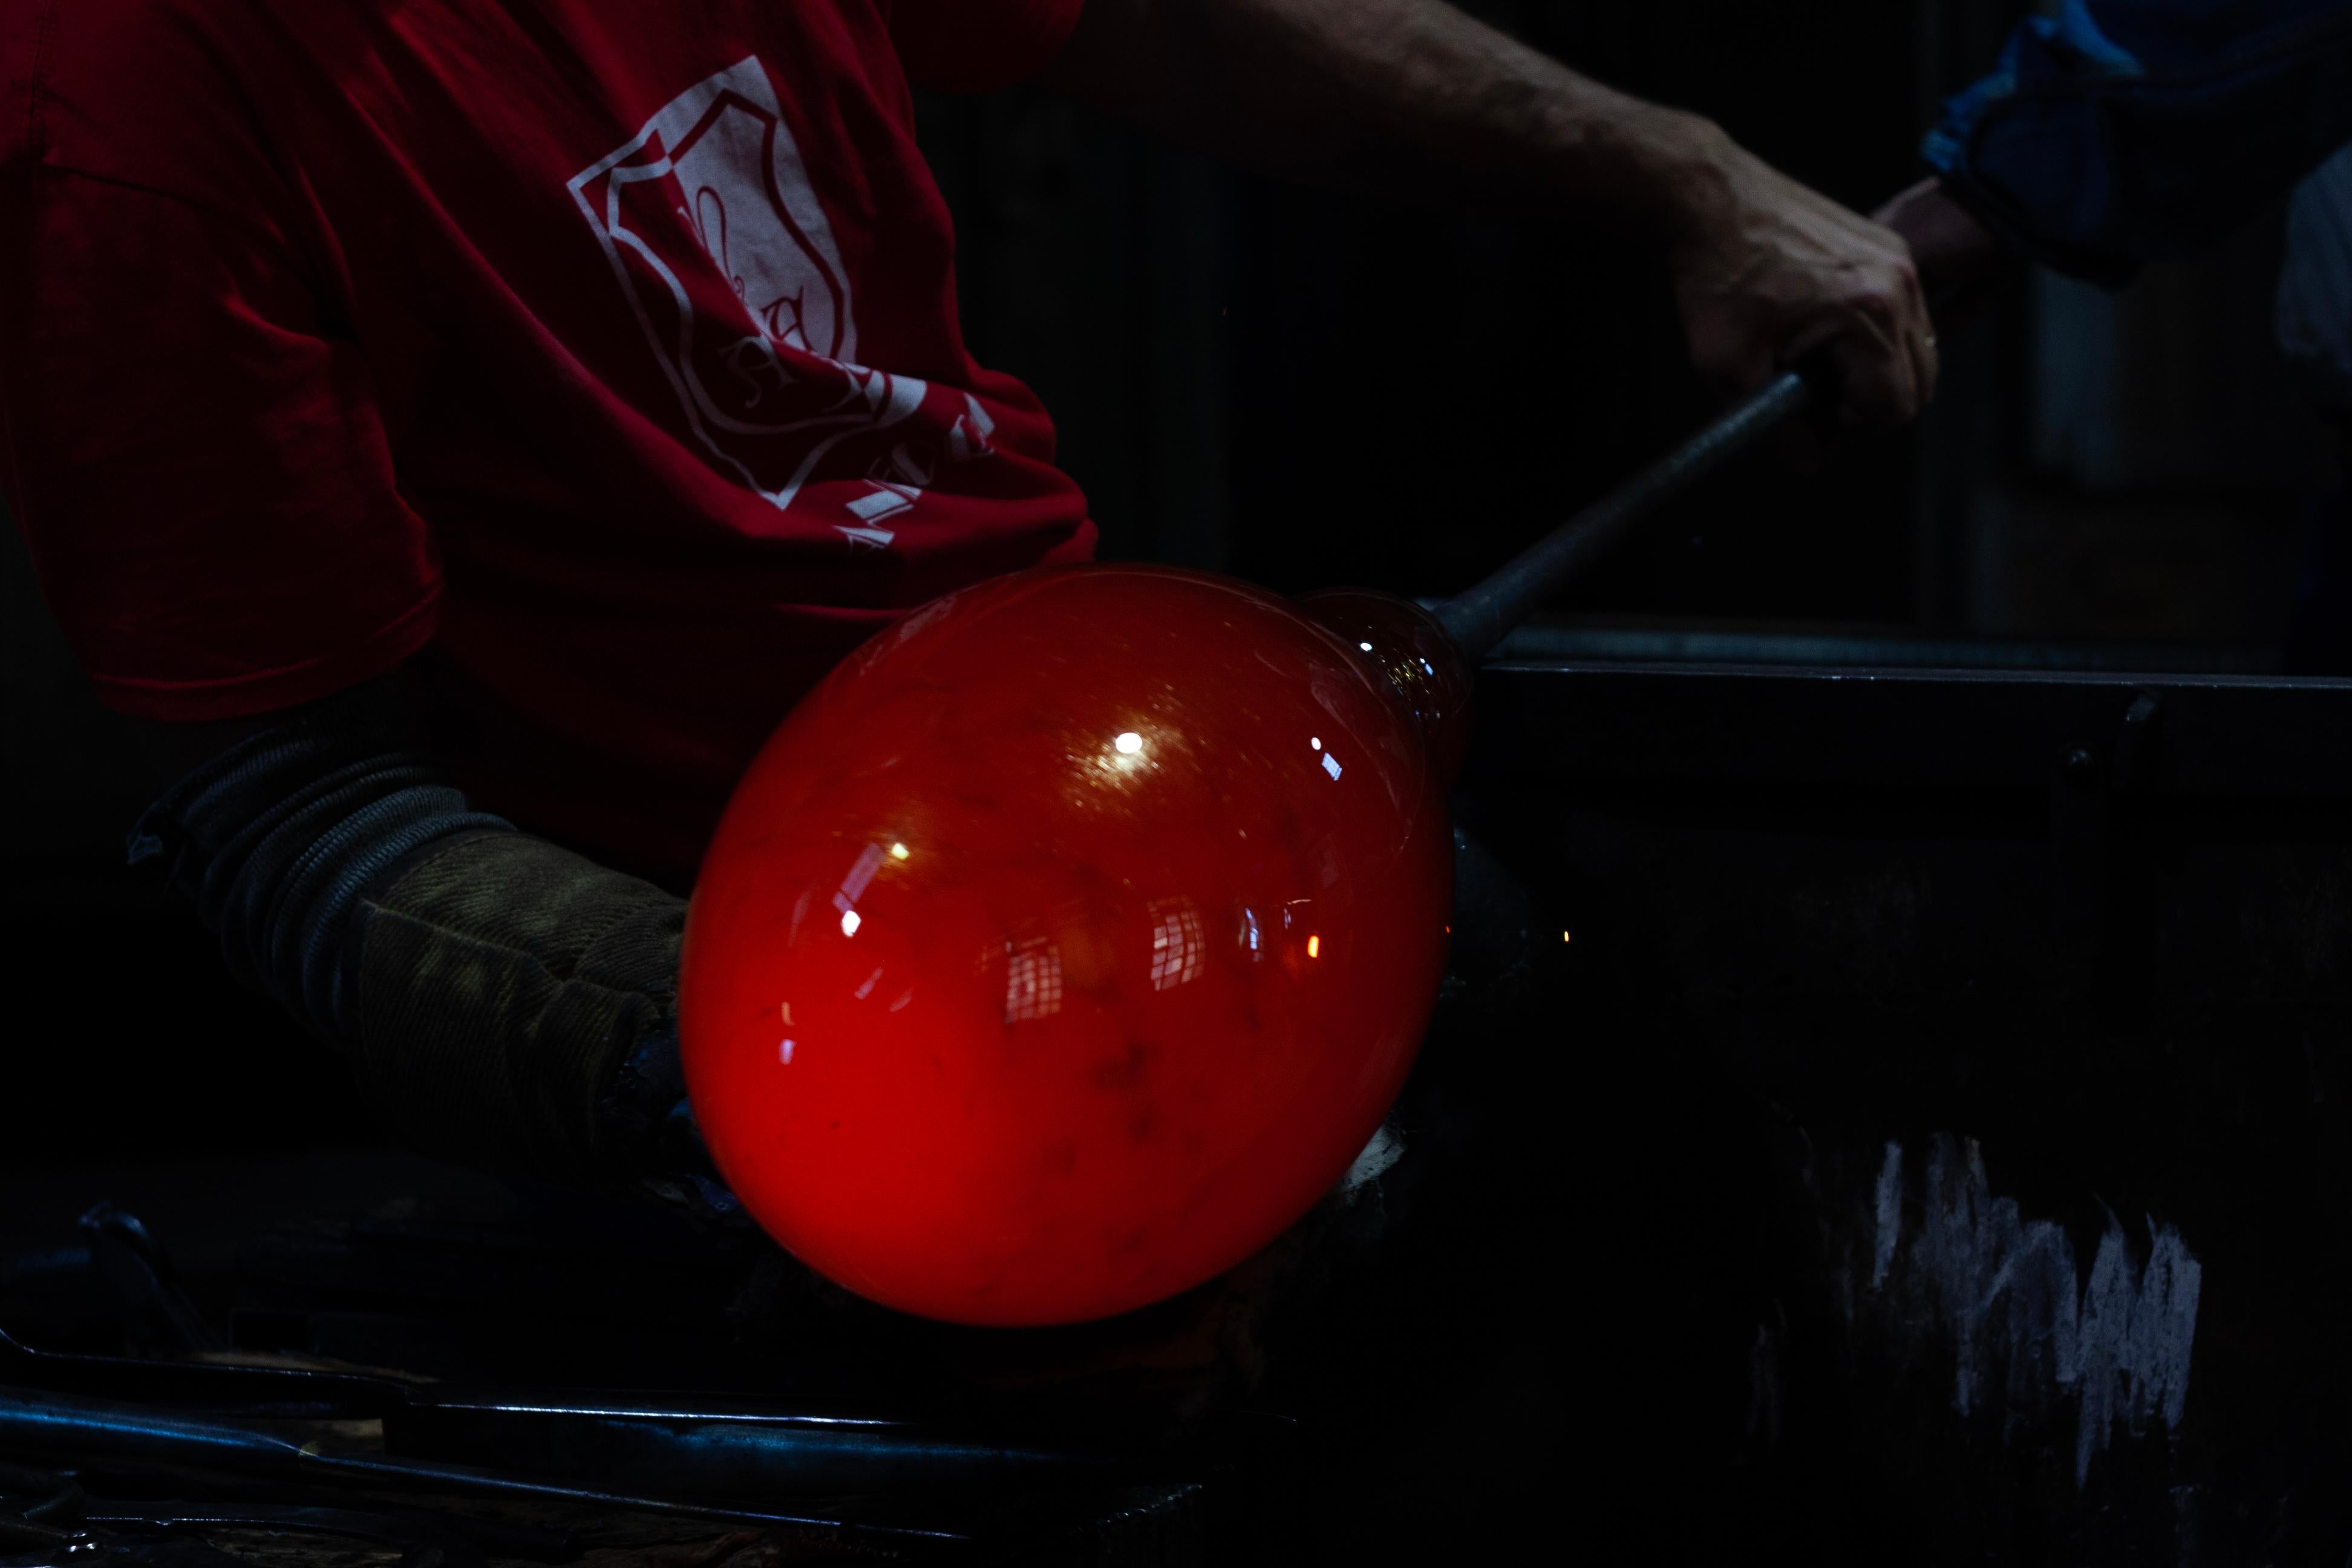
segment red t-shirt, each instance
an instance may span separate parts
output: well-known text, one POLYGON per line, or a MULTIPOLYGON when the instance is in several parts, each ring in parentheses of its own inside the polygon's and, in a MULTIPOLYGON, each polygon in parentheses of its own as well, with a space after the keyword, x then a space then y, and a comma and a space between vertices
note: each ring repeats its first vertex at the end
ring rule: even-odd
POLYGON ((476 798, 526 826, 673 876, 690 867, 735 775, 797 697, 877 625, 958 584, 1090 550, 1083 497, 1052 464, 1053 426, 1025 387, 971 361, 956 319, 950 219, 914 142, 908 81, 955 90, 1008 84, 1043 68, 1075 24, 1080 0, 0 0, 0 384, 8 494, 52 605, 103 697, 127 712, 184 721, 268 712, 330 694, 420 654, 476 798))

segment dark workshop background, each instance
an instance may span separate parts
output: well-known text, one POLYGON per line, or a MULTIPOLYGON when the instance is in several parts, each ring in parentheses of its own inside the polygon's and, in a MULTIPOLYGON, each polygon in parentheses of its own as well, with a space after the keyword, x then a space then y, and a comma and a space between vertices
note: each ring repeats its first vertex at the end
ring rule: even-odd
MULTIPOLYGON (((1108 554, 1215 566, 1288 590, 1360 582, 1425 595, 1457 588, 1690 427, 1707 407, 1687 374, 1664 281, 1645 259, 1558 223, 1436 214, 1251 179, 1156 145, 1040 92, 924 104, 923 132, 960 224, 965 323, 980 358, 1028 378, 1058 417, 1066 465, 1089 491, 1108 554)), ((2050 277, 2019 278, 1967 326, 1946 331, 1944 392, 1919 430, 1851 450, 1825 474, 1798 478, 1752 462, 1686 503, 1559 607, 1575 625, 1832 629, 1868 637, 2136 644, 2175 668, 2274 668, 2284 628, 2299 498, 2324 480, 2318 433, 2272 346, 2268 321, 2280 239, 2274 216, 2209 257, 2152 269, 2119 298, 2050 277)), ((0 1162, 13 1164, 364 1136, 331 1058, 223 978, 205 940, 121 866, 121 834, 151 787, 124 729, 96 705, 55 634, 12 531, 1 552, 1 903, 12 1008, 9 1087, 0 1100, 0 1162)), ((1994 0, 1739 5, 1676 0, 1529 0, 1473 7, 1545 49, 1619 86, 1711 114, 1764 158, 1860 208, 1915 178, 1914 146, 1938 98, 1986 68, 2018 7, 1994 0)))

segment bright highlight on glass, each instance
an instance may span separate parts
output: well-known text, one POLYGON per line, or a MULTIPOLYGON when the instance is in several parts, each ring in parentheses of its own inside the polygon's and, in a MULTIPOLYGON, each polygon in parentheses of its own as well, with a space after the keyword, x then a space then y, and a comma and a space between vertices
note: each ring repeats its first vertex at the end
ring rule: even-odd
POLYGON ((1563 931, 1563 943, 1572 942, 1572 933, 1569 931, 1563 931))
POLYGON ((1370 653, 1373 649, 1373 645, 1368 641, 1360 641, 1359 647, 1360 650, 1370 653))
POLYGON ((841 929, 845 937, 854 936, 862 922, 860 915, 854 910, 843 910, 841 921, 841 929))
POLYGON ((908 858, 910 852, 903 843, 895 842, 890 846, 889 854, 893 858, 903 861, 908 858))
POLYGON ((1131 731, 1119 733, 1115 739, 1114 744, 1117 751, 1123 754, 1134 754, 1140 752, 1143 741, 1139 733, 1131 731))
POLYGON ((1319 935, 1309 935, 1307 946, 1307 955, 1312 959, 1319 956, 1319 935))

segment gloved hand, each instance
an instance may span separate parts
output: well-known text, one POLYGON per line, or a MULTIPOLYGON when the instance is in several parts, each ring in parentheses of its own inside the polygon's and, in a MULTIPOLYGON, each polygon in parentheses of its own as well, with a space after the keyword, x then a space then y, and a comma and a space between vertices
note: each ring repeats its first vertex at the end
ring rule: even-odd
POLYGON ((646 1039, 623 1060, 599 1108, 599 1143, 613 1177, 632 1186, 642 1195, 683 1213, 704 1228, 756 1232, 756 1225, 725 1184, 699 1136, 686 1091, 675 1025, 646 1039))
POLYGON ((172 886, 218 936, 229 967, 346 1055, 362 1092, 394 1131, 420 1149, 481 1168, 604 1183, 661 1178, 715 1215, 730 1205, 694 1136, 677 1060, 676 980, 686 900, 472 810, 422 742, 394 683, 383 680, 248 728, 192 767, 146 814, 132 838, 132 858, 166 860, 172 886))

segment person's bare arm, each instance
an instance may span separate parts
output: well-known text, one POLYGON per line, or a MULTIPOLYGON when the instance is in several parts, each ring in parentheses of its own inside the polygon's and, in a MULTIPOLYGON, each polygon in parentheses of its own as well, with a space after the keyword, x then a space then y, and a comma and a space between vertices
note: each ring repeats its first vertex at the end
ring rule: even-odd
POLYGON ((1885 426, 1912 417, 1933 388, 1934 341, 1908 254, 1901 238, 1770 169, 1702 117, 1640 100, 1590 79, 1437 0, 1090 0, 1072 38, 1045 79, 1072 97, 1265 171, 1429 203, 1474 198, 1554 208, 1656 248, 1673 269, 1694 360, 1703 374, 1727 389, 1746 389, 1819 350, 1836 365, 1847 422, 1885 426))

